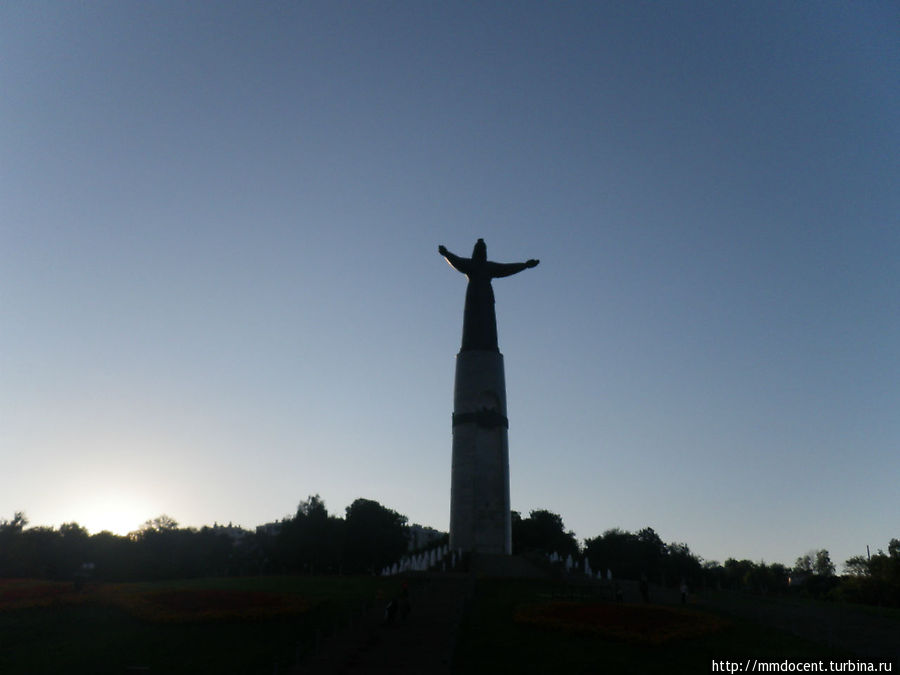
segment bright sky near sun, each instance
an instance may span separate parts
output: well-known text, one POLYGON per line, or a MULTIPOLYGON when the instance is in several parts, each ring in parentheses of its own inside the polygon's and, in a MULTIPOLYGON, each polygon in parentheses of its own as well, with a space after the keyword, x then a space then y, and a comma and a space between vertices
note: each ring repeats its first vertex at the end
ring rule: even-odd
POLYGON ((900 536, 900 188, 900 7, 896 3, 692 2, 294 2, 10 2, 0 5, 0 519, 23 509, 33 525, 79 524, 123 533, 164 512, 188 527, 231 521, 248 528, 292 514, 299 501, 316 492, 339 515, 357 497, 372 498, 422 524, 448 529, 453 372, 460 341, 465 280, 436 253, 439 243, 466 257, 481 236, 493 261, 541 259, 540 267, 494 283, 501 350, 507 366, 512 508, 554 510, 580 538, 651 525, 666 542, 683 541, 705 559, 745 558, 788 563, 811 549, 828 548, 836 564, 900 536))

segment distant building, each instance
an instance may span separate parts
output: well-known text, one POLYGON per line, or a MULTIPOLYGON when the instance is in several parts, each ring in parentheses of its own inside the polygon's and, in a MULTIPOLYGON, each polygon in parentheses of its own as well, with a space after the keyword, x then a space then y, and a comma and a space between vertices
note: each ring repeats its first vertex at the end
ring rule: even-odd
POLYGON ((283 521, 276 521, 257 526, 255 533, 274 537, 279 535, 282 529, 283 521))
POLYGON ((807 575, 803 573, 794 572, 789 575, 788 580, 788 587, 800 587, 806 584, 807 580, 807 575))
POLYGON ((243 542, 244 539, 253 533, 238 526, 235 526, 230 523, 226 526, 215 523, 210 529, 216 534, 229 537, 234 545, 238 545, 243 542))
POLYGON ((408 548, 409 551, 414 551, 424 549, 435 543, 442 538, 447 537, 447 533, 439 531, 433 528, 415 524, 407 526, 408 548))

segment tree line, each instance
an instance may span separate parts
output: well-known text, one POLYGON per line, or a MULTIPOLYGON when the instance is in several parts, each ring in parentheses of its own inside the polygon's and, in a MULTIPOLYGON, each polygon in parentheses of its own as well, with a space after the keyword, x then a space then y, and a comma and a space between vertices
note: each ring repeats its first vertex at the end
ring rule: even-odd
POLYGON ((663 585, 673 586, 684 581, 696 585, 702 584, 703 567, 701 559, 691 552, 687 544, 679 543, 665 544, 653 529, 648 527, 634 533, 613 528, 596 537, 584 540, 583 547, 579 545, 574 533, 565 530, 561 516, 545 510, 533 510, 526 519, 516 512, 512 512, 512 536, 514 553, 525 555, 538 554, 545 556, 556 553, 562 558, 571 556, 580 562, 587 558, 591 569, 604 575, 611 574, 615 577, 635 580, 645 576, 650 580, 663 585))
POLYGON ((139 530, 123 536, 106 531, 91 535, 78 523, 65 523, 58 528, 44 527, 26 528, 28 518, 17 512, 11 520, 0 520, 0 577, 23 577, 57 579, 84 577, 113 581, 147 580, 270 573, 351 574, 373 573, 400 558, 408 549, 407 518, 375 501, 359 498, 347 507, 344 518, 329 514, 322 499, 317 495, 302 501, 294 515, 252 532, 231 526, 184 528, 167 515, 146 522, 139 530))
POLYGON ((694 589, 717 589, 766 594, 797 593, 814 597, 872 604, 900 606, 900 539, 891 539, 887 553, 881 551, 869 557, 855 556, 845 562, 845 574, 839 577, 827 549, 812 551, 797 558, 793 566, 729 558, 724 562, 706 561, 692 552, 687 544, 676 542, 665 544, 650 526, 633 533, 613 527, 597 537, 585 539, 581 547, 572 531, 566 531, 560 516, 545 510, 535 510, 526 519, 516 512, 512 512, 512 533, 514 554, 546 556, 556 552, 563 558, 570 556, 577 560, 587 558, 591 569, 605 575, 608 571, 616 578, 636 580, 644 577, 663 586, 674 587, 684 582, 694 589))
MULTIPOLYGON (((374 574, 410 552, 410 528, 406 517, 372 500, 359 498, 346 508, 343 517, 328 512, 323 500, 317 494, 301 501, 295 514, 252 531, 230 526, 184 528, 168 516, 159 516, 126 537, 105 532, 91 535, 76 522, 54 527, 28 527, 25 515, 17 512, 11 520, 0 520, 0 577, 67 579, 80 576, 112 581, 143 580, 255 574, 374 574)), ((581 565, 586 558, 592 569, 619 579, 646 579, 669 587, 686 583, 693 589, 710 588, 761 593, 798 593, 849 601, 900 606, 900 540, 892 538, 887 549, 869 557, 856 556, 845 562, 846 573, 839 577, 826 549, 799 556, 792 567, 747 560, 705 561, 682 542, 665 543, 650 526, 633 533, 615 527, 580 544, 559 515, 546 510, 532 510, 526 518, 514 510, 511 514, 513 553, 544 558, 556 552, 563 559, 570 556, 581 565)), ((446 543, 447 537, 432 539, 431 546, 446 543)))

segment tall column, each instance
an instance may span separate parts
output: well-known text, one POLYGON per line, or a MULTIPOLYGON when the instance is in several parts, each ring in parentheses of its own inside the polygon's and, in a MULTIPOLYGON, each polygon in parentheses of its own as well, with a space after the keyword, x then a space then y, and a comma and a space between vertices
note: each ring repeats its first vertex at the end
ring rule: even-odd
POLYGON ((497 351, 470 350, 457 354, 454 394, 451 499, 450 547, 478 553, 511 554, 511 544, 508 438, 508 427, 503 356, 497 351))
POLYGON ((503 357, 498 348, 494 293, 491 284, 492 279, 507 277, 537 266, 540 261, 533 259, 518 263, 496 263, 487 259, 487 248, 483 239, 477 239, 471 258, 458 257, 441 244, 438 251, 454 269, 466 275, 468 281, 465 301, 461 350, 457 355, 454 394, 450 538, 451 547, 475 553, 511 555, 511 532, 507 411, 503 357))

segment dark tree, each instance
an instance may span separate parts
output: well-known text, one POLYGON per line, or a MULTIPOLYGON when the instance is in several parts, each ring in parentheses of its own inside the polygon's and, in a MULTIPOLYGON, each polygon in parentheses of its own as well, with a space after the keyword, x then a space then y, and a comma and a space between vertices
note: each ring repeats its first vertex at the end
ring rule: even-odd
POLYGON ((276 560, 284 567, 292 571, 315 574, 338 571, 340 567, 343 538, 343 521, 328 514, 325 504, 319 495, 313 495, 300 503, 294 518, 283 521, 277 540, 276 560))
POLYGON ((517 554, 534 553, 551 554, 555 552, 564 557, 568 555, 577 556, 579 552, 578 544, 573 532, 566 531, 561 516, 546 510, 532 510, 528 518, 522 519, 518 512, 512 512, 512 530, 513 552, 517 554))
POLYGON ((96 578, 108 581, 120 581, 135 578, 138 572, 136 542, 130 538, 116 535, 108 531, 103 531, 90 537, 88 562, 94 563, 96 567, 94 574, 96 578))
POLYGON ((847 560, 844 565, 849 575, 843 579, 838 594, 844 599, 854 602, 900 607, 900 539, 890 539, 887 555, 881 549, 870 557, 856 556, 847 560))
POLYGON ((28 521, 23 512, 16 512, 11 521, 4 519, 0 520, 0 577, 6 577, 22 576, 23 574, 20 570, 22 562, 21 560, 22 532, 28 521))
POLYGON ((359 498, 346 509, 344 541, 344 564, 346 571, 358 573, 373 573, 398 560, 407 549, 408 544, 405 528, 407 518, 373 500, 359 498))
POLYGON ((694 587, 701 585, 704 577, 704 571, 700 558, 694 555, 686 544, 680 543, 665 544, 652 528, 647 527, 634 534, 617 528, 605 531, 603 535, 585 541, 585 552, 593 568, 602 571, 610 570, 617 577, 637 580, 646 575, 649 580, 671 586, 679 586, 682 580, 694 587))
POLYGON ((622 577, 632 579, 638 579, 642 573, 640 562, 636 550, 634 535, 618 528, 613 528, 592 539, 585 540, 585 554, 588 558, 592 568, 605 572, 607 570, 612 571, 615 577, 622 577))
POLYGON ((816 550, 813 566, 815 573, 820 576, 826 577, 830 577, 834 576, 835 570, 835 566, 830 559, 830 555, 827 549, 822 549, 817 551, 816 550))
POLYGON ((638 532, 636 536, 639 547, 639 553, 641 564, 645 572, 650 578, 659 580, 665 582, 664 575, 664 560, 667 553, 666 546, 654 530, 650 527, 646 527, 638 532))
POLYGON ((723 566, 716 563, 708 563, 703 565, 704 582, 710 587, 747 591, 755 594, 782 593, 788 589, 790 572, 784 565, 777 563, 769 565, 761 561, 757 563, 745 559, 740 561, 729 557, 723 566))
POLYGON ((702 582, 702 565, 700 559, 691 552, 687 544, 681 543, 672 543, 667 546, 663 564, 666 574, 666 579, 669 584, 680 584, 683 579, 692 587, 698 587, 702 582))

